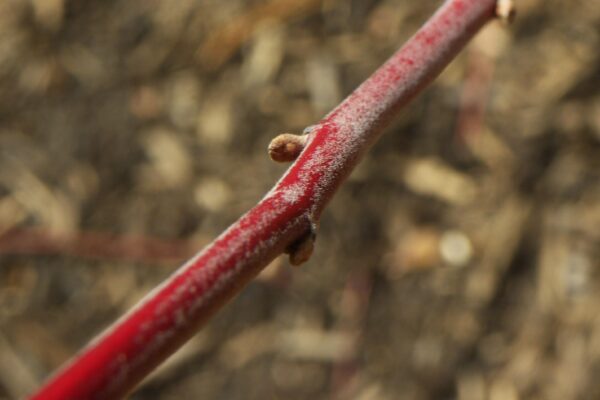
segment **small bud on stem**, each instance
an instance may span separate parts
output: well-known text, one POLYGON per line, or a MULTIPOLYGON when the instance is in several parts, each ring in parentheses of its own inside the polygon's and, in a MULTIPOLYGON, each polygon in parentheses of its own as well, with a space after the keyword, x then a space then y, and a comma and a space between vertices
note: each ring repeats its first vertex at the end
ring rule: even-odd
POLYGON ((289 253, 289 258, 290 264, 294 266, 298 266, 308 261, 310 258, 314 250, 314 238, 307 235, 295 242, 289 247, 286 249, 286 253, 289 253))
POLYGON ((314 246, 316 238, 318 226, 318 222, 317 222, 311 218, 311 226, 309 231, 286 248, 285 253, 289 254, 289 260, 291 265, 298 266, 308 261, 312 255, 314 250, 314 246))
POLYGON ((496 15, 500 18, 502 22, 507 23, 511 23, 514 19, 516 15, 516 9, 515 5, 514 0, 498 0, 496 7, 496 15))
POLYGON ((270 143, 268 147, 269 155, 273 161, 280 162, 292 162, 297 158, 304 148, 308 137, 307 135, 299 135, 288 133, 283 133, 274 138, 270 143))

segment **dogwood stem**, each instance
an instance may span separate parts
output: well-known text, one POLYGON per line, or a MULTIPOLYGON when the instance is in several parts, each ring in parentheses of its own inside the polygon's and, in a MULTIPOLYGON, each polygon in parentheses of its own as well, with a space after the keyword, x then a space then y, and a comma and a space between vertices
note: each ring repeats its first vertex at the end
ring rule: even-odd
POLYGON ((297 262, 303 262, 310 254, 320 215, 328 201, 393 115, 441 72, 475 33, 495 16, 496 0, 448 0, 410 40, 344 101, 309 130, 298 158, 274 187, 259 203, 146 297, 140 303, 93 341, 46 383, 32 398, 37 399, 116 399, 125 396, 150 372, 184 343, 225 303, 237 293, 265 266, 286 249, 297 262))

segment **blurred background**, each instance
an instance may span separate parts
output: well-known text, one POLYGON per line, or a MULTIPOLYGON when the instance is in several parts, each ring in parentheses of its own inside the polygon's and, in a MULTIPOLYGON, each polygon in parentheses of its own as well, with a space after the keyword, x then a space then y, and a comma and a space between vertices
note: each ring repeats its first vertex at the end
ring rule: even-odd
MULTIPOLYGON (((519 0, 516 23, 508 27, 496 22, 488 26, 427 90, 402 112, 344 185, 323 215, 315 256, 297 270, 282 257, 275 261, 241 294, 133 394, 131 399, 424 399, 491 400, 600 398, 600 51, 600 8, 593 1, 519 0)), ((338 1, 334 0, 89 0, 1 0, 0 5, 0 399, 21 398, 88 341, 258 201, 287 167, 270 162, 265 150, 271 138, 282 132, 298 132, 315 123, 366 78, 422 24, 441 2, 397 0, 338 1)))

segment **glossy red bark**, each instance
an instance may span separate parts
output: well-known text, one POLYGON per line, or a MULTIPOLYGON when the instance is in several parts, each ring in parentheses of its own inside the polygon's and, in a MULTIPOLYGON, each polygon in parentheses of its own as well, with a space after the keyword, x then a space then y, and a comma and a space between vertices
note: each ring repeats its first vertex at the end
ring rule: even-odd
POLYGON ((270 192, 253 208, 143 300, 137 306, 109 328, 49 380, 32 398, 37 399, 116 399, 127 394, 152 370, 190 338, 207 319, 285 248, 310 229, 335 191, 394 114, 437 75, 483 25, 493 18, 496 0, 448 0, 438 11, 405 45, 345 100, 313 128, 304 151, 270 192))

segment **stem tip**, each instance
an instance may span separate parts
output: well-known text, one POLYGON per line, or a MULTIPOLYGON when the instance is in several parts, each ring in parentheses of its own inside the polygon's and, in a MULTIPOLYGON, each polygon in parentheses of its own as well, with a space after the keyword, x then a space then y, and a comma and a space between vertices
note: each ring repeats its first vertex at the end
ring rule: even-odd
POLYGON ((498 0, 496 6, 496 15, 500 18, 502 22, 511 23, 514 19, 516 15, 516 8, 514 0, 498 0))

